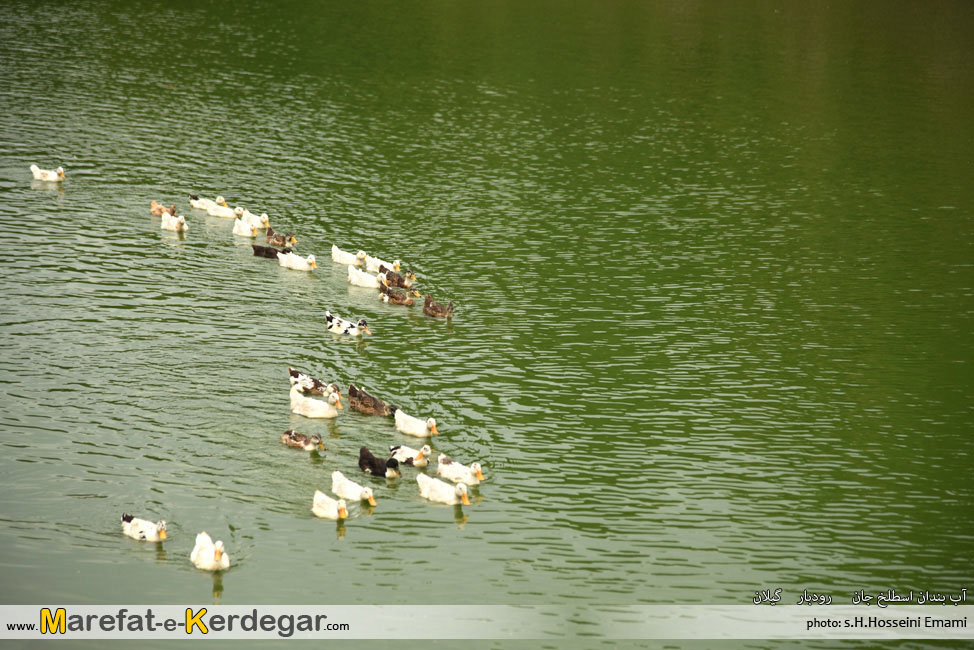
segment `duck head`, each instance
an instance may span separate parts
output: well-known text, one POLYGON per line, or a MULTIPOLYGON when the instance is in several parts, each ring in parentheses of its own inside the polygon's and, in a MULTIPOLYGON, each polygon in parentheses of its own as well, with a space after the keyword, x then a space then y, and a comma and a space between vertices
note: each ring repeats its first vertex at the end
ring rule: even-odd
POLYGON ((223 555, 225 550, 223 541, 217 540, 214 546, 214 560, 218 562, 221 561, 223 555))
POLYGON ((311 442, 320 450, 325 450, 326 448, 323 443, 323 441, 320 435, 316 433, 311 436, 311 442))
MULTIPOLYGON (((307 257, 307 261, 311 268, 316 269, 317 267, 316 261, 314 255, 310 255, 307 257)), ((256 229, 255 227, 255 231, 256 233, 256 229)))
POLYGON ((328 398, 328 402, 334 406, 338 410, 343 410, 343 407, 341 403, 341 398, 340 393, 335 392, 330 394, 328 398))
POLYGON ((337 504, 338 511, 338 515, 339 519, 343 519, 347 518, 348 514, 347 508, 347 504, 344 499, 340 499, 337 504))
POLYGON ((430 457, 432 452, 430 445, 424 445, 419 451, 419 453, 413 458, 414 462, 421 459, 425 457, 430 457))
POLYGON ((63 168, 59 166, 56 170, 58 177, 62 179, 66 178, 65 172, 63 168))
POLYGON ((411 290, 414 297, 418 297, 417 298, 421 296, 420 292, 414 288, 414 289, 411 290))
POLYGON ((216 203, 223 206, 224 207, 228 207, 227 203, 224 198, 225 197, 219 196, 215 199, 215 203, 216 203))
POLYGON ((298 242, 297 238, 290 233, 287 233, 285 237, 285 244, 288 246, 295 246, 298 242))
POLYGON ((370 506, 374 507, 377 505, 374 497, 372 489, 370 487, 366 487, 361 491, 361 496, 362 500, 367 500, 370 506))
POLYGON ((436 426, 436 422, 434 418, 429 417, 426 422, 427 430, 428 428, 433 436, 439 433, 436 426))
POLYGON ((463 505, 471 505, 468 496, 468 490, 467 485, 461 482, 456 484, 455 488, 455 492, 456 496, 460 499, 463 505))
POLYGON ((355 258, 361 261, 364 261, 367 255, 368 254, 364 251, 359 250, 355 258))
POLYGON ((157 523, 158 534, 160 541, 167 539, 166 525, 166 521, 162 520, 157 523))
POLYGON ((386 478, 401 478, 402 474, 399 468, 399 464, 398 460, 394 458, 391 458, 386 461, 386 478))
POLYGON ((478 462, 473 462, 470 467, 472 473, 475 474, 478 479, 482 481, 485 480, 482 470, 481 464, 478 462))
POLYGON ((233 211, 234 215, 239 218, 244 216, 244 208, 237 206, 233 211))
POLYGON ((363 318, 359 320, 356 326, 364 331, 366 334, 371 335, 371 332, 367 324, 366 319, 363 318))
POLYGON ((267 214, 266 213, 262 213, 259 218, 262 225, 266 228, 270 226, 269 222, 269 218, 267 214))

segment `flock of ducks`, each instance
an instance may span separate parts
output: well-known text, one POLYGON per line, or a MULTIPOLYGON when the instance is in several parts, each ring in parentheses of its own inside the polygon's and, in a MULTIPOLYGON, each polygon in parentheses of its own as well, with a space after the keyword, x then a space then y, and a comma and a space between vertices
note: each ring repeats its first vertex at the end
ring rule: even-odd
MULTIPOLYGON (((298 241, 292 233, 275 233, 266 212, 258 215, 240 206, 231 209, 222 195, 213 200, 189 195, 191 207, 213 216, 234 219, 233 235, 256 239, 259 230, 264 230, 267 245, 252 244, 254 255, 278 260, 280 266, 299 271, 310 272, 317 268, 315 255, 302 257, 292 252, 298 241)), ((403 272, 399 259, 390 263, 361 251, 350 253, 332 245, 332 262, 347 266, 349 283, 356 286, 377 289, 383 302, 411 307, 421 294, 415 287, 416 275, 410 268, 403 272)), ((478 461, 466 467, 441 453, 437 460, 437 475, 452 481, 452 485, 419 471, 415 477, 422 497, 431 501, 454 505, 469 505, 469 487, 485 479, 478 461)), ((337 383, 327 383, 289 367, 291 412, 309 418, 336 418, 343 409, 341 392, 337 383)), ((332 473, 331 496, 319 490, 314 491, 311 510, 317 517, 340 520, 348 517, 348 503, 367 503, 371 509, 377 505, 373 488, 356 483, 337 470, 332 473)), ((363 389, 349 383, 347 393, 351 409, 364 413, 394 418, 395 430, 408 435, 427 438, 439 433, 435 419, 416 417, 369 394, 363 389)), ((428 443, 417 449, 402 445, 390 445, 388 455, 376 456, 365 446, 360 448, 358 466, 363 473, 389 479, 403 478, 402 467, 425 469, 433 452, 428 443)), ((230 557, 221 540, 214 541, 205 531, 197 535, 190 559, 197 568, 210 571, 226 570, 230 565, 230 557)), ((166 521, 151 522, 126 513, 121 516, 122 533, 139 541, 161 542, 167 539, 166 521)), ((178 214, 175 205, 166 206, 153 200, 150 205, 150 214, 161 217, 161 229, 178 232, 190 230, 185 216, 178 214)), ((372 334, 365 319, 352 322, 326 311, 326 327, 331 332, 352 337, 372 334)), ((288 429, 279 438, 286 446, 314 453, 326 449, 319 434, 307 435, 288 429)), ((431 316, 451 318, 455 307, 452 301, 445 306, 436 303, 428 293, 424 299, 424 313, 431 316)), ((44 170, 33 164, 29 167, 36 181, 59 182, 66 178, 63 168, 44 170)))

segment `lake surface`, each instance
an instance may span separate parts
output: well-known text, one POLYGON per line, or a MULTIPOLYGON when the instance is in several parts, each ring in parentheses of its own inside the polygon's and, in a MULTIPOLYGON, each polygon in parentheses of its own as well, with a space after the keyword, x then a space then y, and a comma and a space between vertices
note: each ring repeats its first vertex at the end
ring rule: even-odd
POLYGON ((0 209, 3 218, 0 388, 2 603, 604 604, 747 603, 758 588, 827 591, 842 603, 858 590, 974 588, 974 399, 974 156, 973 6, 965 3, 516 3, 160 3, 7 3, 0 14, 0 209), (311 421, 288 412, 288 365, 343 385, 353 382, 414 414, 438 419, 434 450, 483 465, 487 478, 461 512, 420 499, 412 469, 401 482, 370 479, 357 471, 357 449, 423 442, 397 433, 391 421, 345 410, 336 421, 311 421), (451 322, 379 302, 374 291, 350 286, 328 254, 332 244, 411 264, 424 291, 458 306, 451 322), (190 209, 190 192, 268 213, 275 229, 294 232, 320 265, 314 274, 291 271, 251 254, 250 241, 231 234, 231 222, 190 209), (333 469, 374 486, 379 505, 371 514, 356 506, 343 526, 310 515, 311 493, 329 488, 333 469), (234 566, 215 579, 187 561, 195 534, 203 529, 226 542, 234 566), (170 540, 158 548, 120 535, 121 512, 169 521, 170 540), (374 336, 346 341, 325 331, 324 310, 369 321, 374 336), (183 237, 163 231, 148 209, 151 199, 177 204, 192 228, 183 237), (328 451, 310 456, 279 444, 280 432, 293 428, 323 435, 328 451), (30 181, 31 162, 68 171, 60 187, 30 181))

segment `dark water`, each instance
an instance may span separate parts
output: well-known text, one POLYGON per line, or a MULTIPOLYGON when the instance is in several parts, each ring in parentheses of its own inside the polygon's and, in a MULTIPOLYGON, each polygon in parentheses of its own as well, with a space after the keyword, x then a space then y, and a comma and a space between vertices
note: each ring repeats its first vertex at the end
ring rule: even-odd
POLYGON ((680 3, 299 4, 78 2, 69 4, 7 3, 0 14, 0 209, 4 220, 0 459, 3 602, 145 603, 744 603, 761 587, 827 590, 843 601, 857 588, 954 590, 971 586, 974 273, 972 9, 965 3, 740 4, 680 3), (336 526, 309 513, 313 489, 328 489, 333 468, 358 480, 357 448, 418 442, 395 432, 391 422, 346 411, 337 421, 309 421, 288 412, 287 365, 367 389, 441 425, 433 449, 483 464, 488 478, 462 513, 421 500, 413 478, 375 485, 379 507, 336 526), (332 244, 412 264, 424 291, 458 304, 452 323, 377 301, 374 291, 349 286, 328 253, 332 244), (277 230, 293 230, 321 267, 311 276, 251 256, 249 241, 231 235, 231 223, 189 209, 188 191, 267 212, 277 230), (226 542, 234 567, 215 582, 187 562, 194 534, 203 528, 226 542), (171 539, 160 549, 130 541, 117 530, 122 510, 169 520, 171 539), (375 335, 361 342, 337 339, 324 329, 324 309, 369 321, 375 335), (147 209, 151 198, 181 206, 192 229, 182 237, 162 231, 147 209), (328 452, 312 458, 279 445, 279 432, 294 427, 323 434, 328 452), (62 187, 30 182, 29 163, 68 170, 62 187))

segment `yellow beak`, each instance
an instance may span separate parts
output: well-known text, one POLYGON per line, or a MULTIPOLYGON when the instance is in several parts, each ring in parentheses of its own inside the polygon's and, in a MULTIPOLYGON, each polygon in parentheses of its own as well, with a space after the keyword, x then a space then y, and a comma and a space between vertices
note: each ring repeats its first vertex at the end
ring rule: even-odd
POLYGON ((63 179, 67 176, 66 175, 64 171, 62 170, 63 171, 59 172, 59 177, 63 179))
POLYGON ((422 450, 420 450, 416 456, 413 459, 414 462, 423 458, 424 456, 424 454, 422 450))
POLYGON ((399 272, 401 267, 400 268, 400 264, 398 262, 394 264, 394 270, 397 272, 399 272))
POLYGON ((413 291, 414 297, 420 297, 421 295, 419 291, 414 289, 413 291))
POLYGON ((317 266, 316 261, 313 261, 311 264, 311 265, 313 269, 317 269, 317 266))
POLYGON ((370 496, 368 499, 369 505, 375 507, 377 504, 374 498, 374 496, 370 496))
POLYGON ((368 326, 363 326, 363 330, 366 334, 370 335, 372 334, 368 326))
POLYGON ((336 403, 336 409, 339 410, 343 410, 343 405, 342 407, 340 396, 336 403))
POLYGON ((431 433, 434 435, 438 434, 438 431, 436 426, 435 423, 434 424, 431 429, 431 433))
POLYGON ((461 500, 464 506, 465 505, 470 505, 470 502, 467 494, 463 493, 461 496, 461 500))
POLYGON ((159 533, 160 542, 162 540, 163 540, 167 539, 167 534, 165 530, 161 530, 159 533))
POLYGON ((223 551, 220 549, 215 549, 214 552, 214 556, 215 560, 219 561, 222 557, 223 551))
POLYGON ((482 471, 478 469, 476 473, 477 478, 482 481, 486 479, 485 478, 482 473, 482 471))
POLYGON ((347 518, 347 509, 344 508, 340 508, 338 512, 339 516, 340 519, 344 519, 347 518))
POLYGON ((221 205, 224 207, 228 207, 228 205, 225 200, 221 202, 221 205))
POLYGON ((324 443, 319 442, 318 445, 319 450, 324 450, 327 448, 322 444, 324 443))

